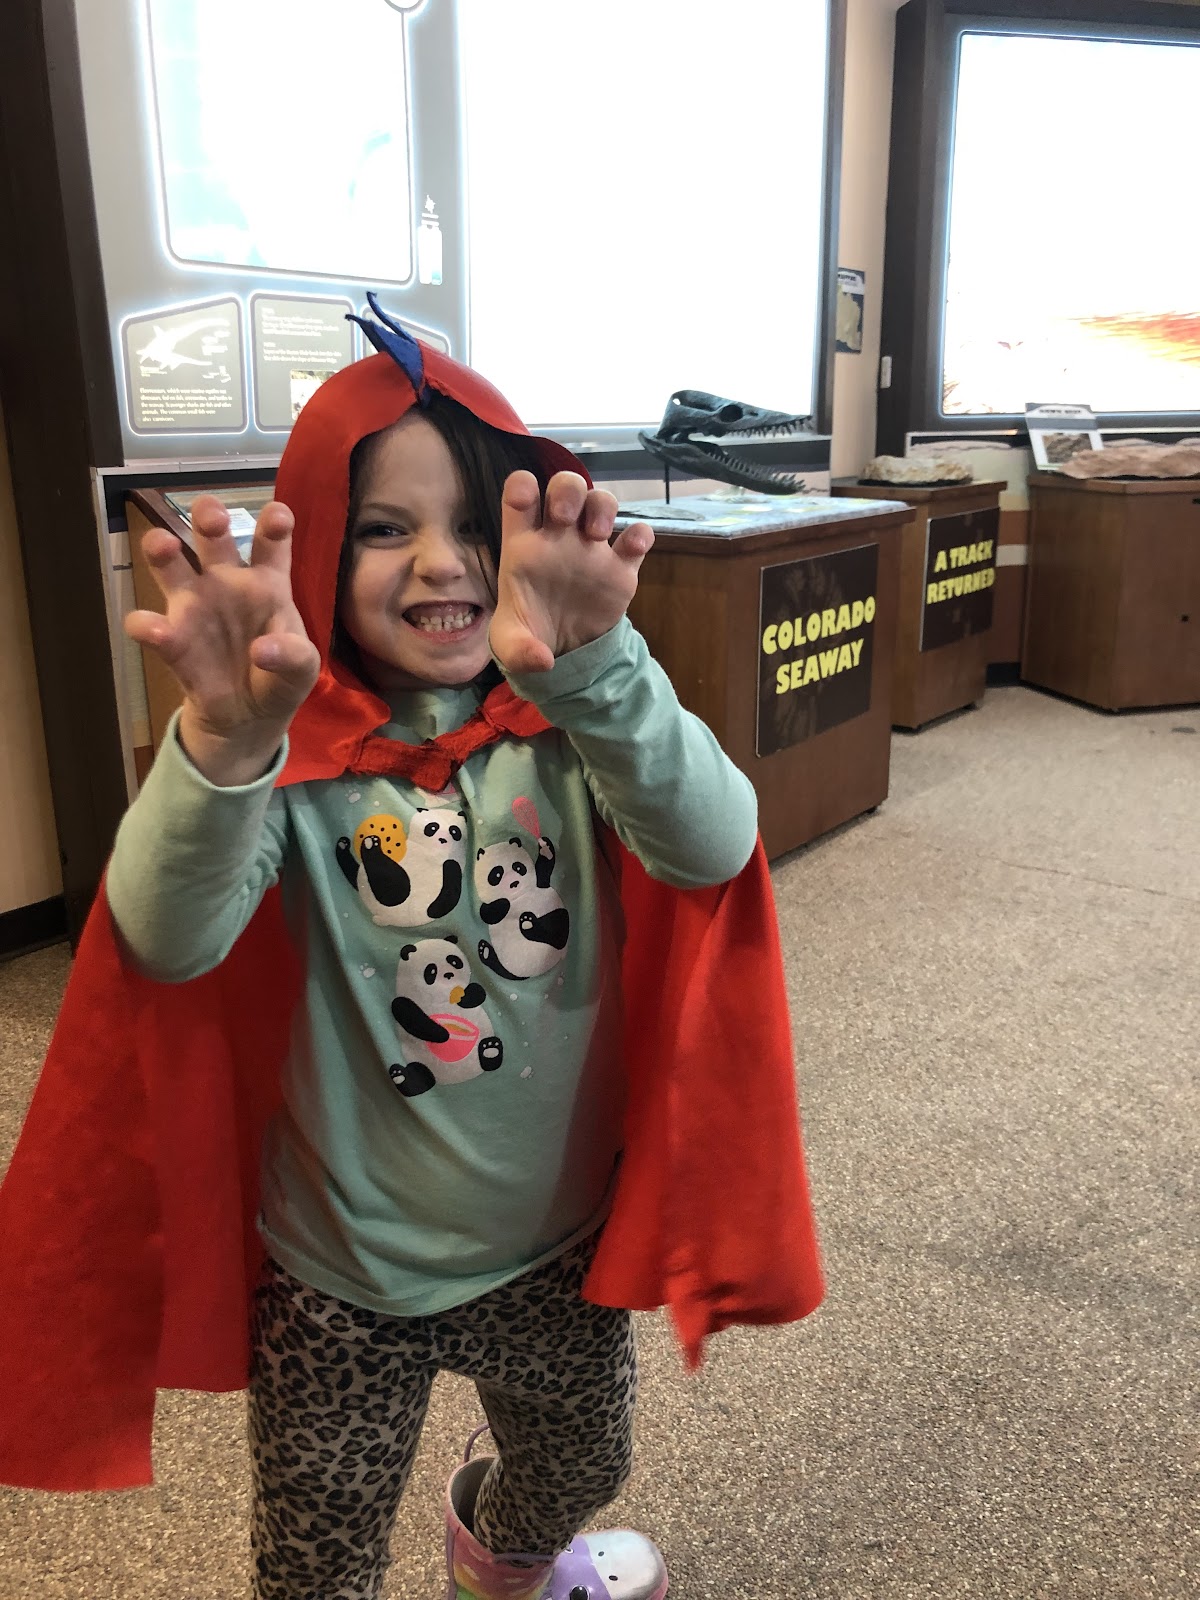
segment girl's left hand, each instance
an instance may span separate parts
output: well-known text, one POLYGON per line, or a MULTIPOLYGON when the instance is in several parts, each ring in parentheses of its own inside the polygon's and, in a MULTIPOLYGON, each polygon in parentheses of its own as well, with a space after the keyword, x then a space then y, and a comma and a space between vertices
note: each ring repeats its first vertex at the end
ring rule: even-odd
POLYGON ((605 634, 623 617, 636 592, 640 564, 653 543, 654 535, 647 523, 634 523, 612 538, 618 504, 613 494, 588 487, 578 474, 560 471, 549 481, 543 505, 536 478, 525 470, 508 476, 503 494, 501 559, 497 579, 497 604, 490 628, 491 649, 504 669, 518 673, 550 670, 556 658, 605 634))

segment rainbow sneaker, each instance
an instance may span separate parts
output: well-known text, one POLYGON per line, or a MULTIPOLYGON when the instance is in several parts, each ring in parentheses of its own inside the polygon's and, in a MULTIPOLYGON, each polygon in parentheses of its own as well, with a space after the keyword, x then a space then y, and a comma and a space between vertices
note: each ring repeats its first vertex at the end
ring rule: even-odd
POLYGON ((502 1559, 484 1548, 471 1532, 475 1502, 493 1457, 471 1457, 471 1449, 482 1428, 469 1439, 463 1462, 449 1480, 446 1497, 448 1600, 663 1600, 668 1590, 668 1576, 661 1552, 647 1537, 629 1530, 614 1530, 577 1536, 567 1550, 552 1560, 517 1553, 502 1559))

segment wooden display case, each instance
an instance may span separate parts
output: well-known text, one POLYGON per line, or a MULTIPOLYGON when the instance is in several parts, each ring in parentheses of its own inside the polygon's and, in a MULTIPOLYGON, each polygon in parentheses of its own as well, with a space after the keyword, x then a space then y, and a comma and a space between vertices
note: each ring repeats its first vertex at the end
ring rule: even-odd
POLYGON ((1030 476, 1031 509, 1028 594, 1021 667, 1023 680, 1108 710, 1200 703, 1200 480, 1079 480, 1043 471, 1030 476))
POLYGON ((846 479, 833 485, 834 494, 905 502, 912 510, 900 534, 901 562, 892 724, 913 731, 937 718, 982 700, 986 686, 999 529, 999 497, 1005 483, 987 482, 920 487, 868 484, 846 479), (961 595, 940 592, 961 576, 976 580, 983 585, 961 595), (981 552, 976 560, 951 563, 956 552, 981 552))
MULTIPOLYGON (((900 531, 909 513, 898 506, 860 507, 848 515, 840 502, 828 500, 829 516, 802 525, 719 537, 659 522, 654 547, 642 565, 638 591, 629 614, 670 678, 682 703, 708 724, 731 759, 750 777, 758 796, 760 828, 768 856, 774 858, 877 806, 888 793, 892 713, 892 680, 900 570, 900 531), (805 727, 772 728, 764 740, 761 710, 773 696, 777 676, 805 657, 777 645, 773 653, 764 652, 763 640, 772 625, 770 607, 792 581, 800 594, 825 592, 821 613, 838 611, 850 592, 836 596, 839 557, 848 570, 874 570, 870 667, 860 656, 857 715, 828 709, 805 727), (782 733, 784 744, 768 749, 782 733)), ((849 634, 818 639, 811 653, 819 659, 849 634)), ((789 689, 774 697, 784 702, 793 692, 789 689)), ((795 614, 813 616, 811 605, 795 614)))

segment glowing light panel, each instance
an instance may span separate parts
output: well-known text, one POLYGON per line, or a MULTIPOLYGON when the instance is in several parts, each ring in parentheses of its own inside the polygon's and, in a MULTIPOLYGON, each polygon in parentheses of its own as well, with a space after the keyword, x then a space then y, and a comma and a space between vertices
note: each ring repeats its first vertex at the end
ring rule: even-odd
POLYGON ((1200 119, 1200 48, 1190 45, 966 32, 961 41, 954 137, 943 355, 944 415, 1020 414, 1027 402, 1077 401, 1107 413, 1200 411, 1200 214, 1187 173, 1200 119), (1013 158, 1012 132, 1025 129, 1024 154, 1013 158))

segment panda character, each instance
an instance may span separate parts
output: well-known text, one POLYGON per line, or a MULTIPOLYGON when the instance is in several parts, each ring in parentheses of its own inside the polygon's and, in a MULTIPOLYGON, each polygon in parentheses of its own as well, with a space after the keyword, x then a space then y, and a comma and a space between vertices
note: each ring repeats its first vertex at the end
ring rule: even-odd
POLYGON ((487 996, 482 986, 472 980, 471 972, 454 936, 403 945, 397 969, 395 997, 390 1007, 404 1046, 404 1060, 389 1067, 389 1074, 398 1091, 407 1098, 423 1094, 436 1085, 461 1083, 501 1067, 504 1049, 483 1006, 487 996))
POLYGON ((406 831, 401 819, 387 814, 376 814, 361 822, 352 841, 346 836, 337 840, 336 859, 346 879, 358 893, 378 926, 415 927, 447 916, 461 898, 466 854, 464 813, 457 811, 417 808, 406 831))
POLYGON ((474 885, 480 901, 480 915, 491 930, 491 940, 479 940, 478 953, 485 966, 502 977, 516 980, 542 975, 563 959, 569 935, 569 913, 557 893, 549 886, 556 862, 555 848, 549 837, 539 837, 537 861, 533 861, 518 836, 503 843, 478 848, 474 869, 474 885))

